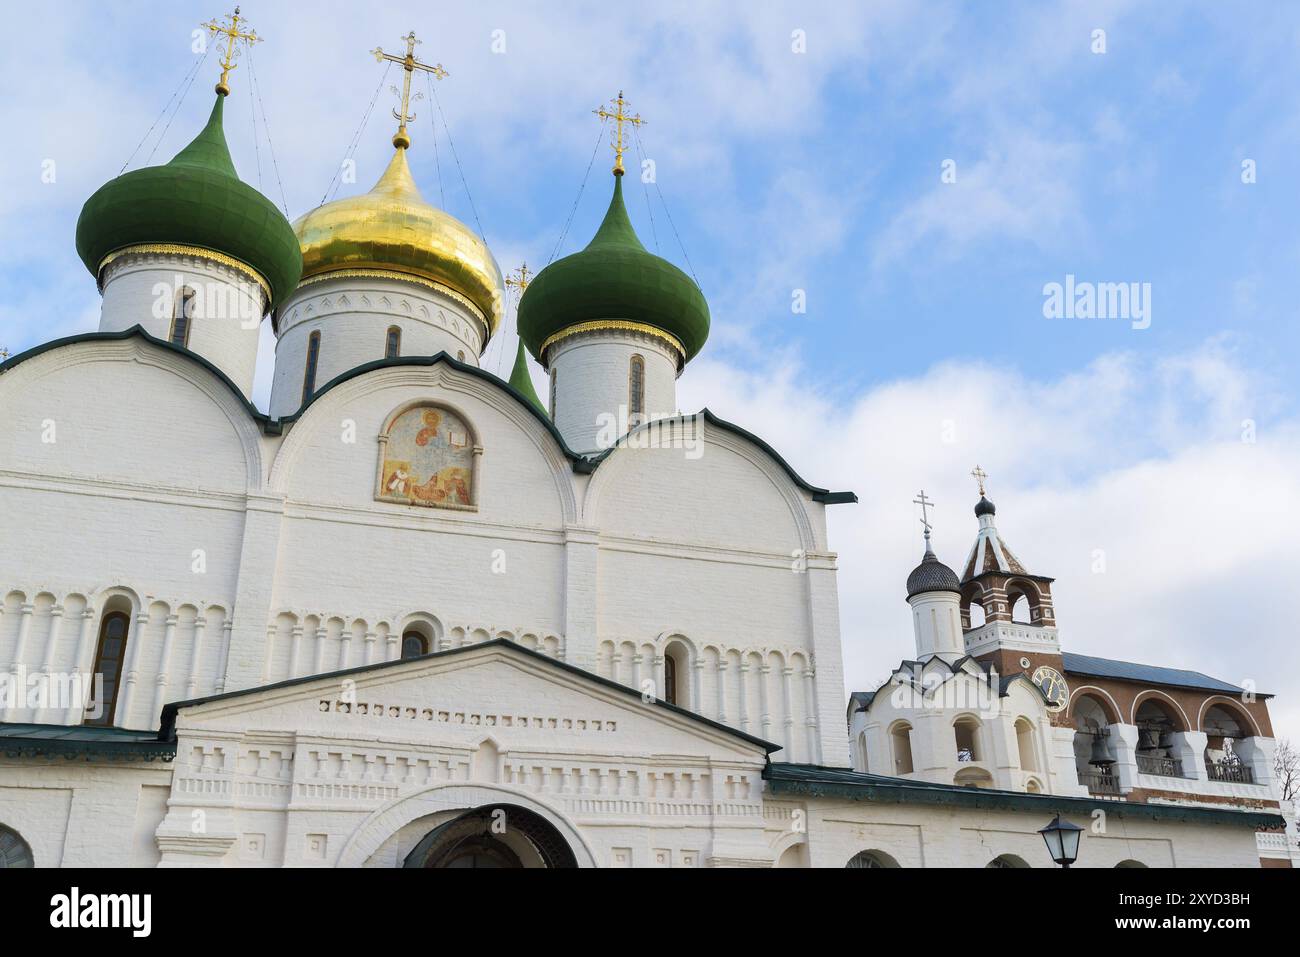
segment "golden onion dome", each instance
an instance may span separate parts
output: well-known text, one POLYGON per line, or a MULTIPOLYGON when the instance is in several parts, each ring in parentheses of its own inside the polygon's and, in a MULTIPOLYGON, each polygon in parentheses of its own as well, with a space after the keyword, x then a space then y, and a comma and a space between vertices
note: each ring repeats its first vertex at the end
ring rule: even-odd
POLYGON ((303 283, 332 274, 370 275, 404 278, 430 285, 469 307, 487 328, 484 346, 500 325, 503 305, 502 278, 498 265, 485 243, 458 219, 424 201, 409 169, 405 149, 399 147, 381 178, 370 192, 324 204, 293 223, 303 253, 303 283))

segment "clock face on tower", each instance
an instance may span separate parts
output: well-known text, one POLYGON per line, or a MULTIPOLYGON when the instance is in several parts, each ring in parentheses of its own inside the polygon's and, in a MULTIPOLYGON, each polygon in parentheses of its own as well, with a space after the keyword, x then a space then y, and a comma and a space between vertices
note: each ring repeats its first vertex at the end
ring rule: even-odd
POLYGON ((1048 702, 1048 710, 1054 713, 1062 711, 1069 703, 1069 689, 1063 674, 1048 666, 1041 666, 1033 672, 1031 679, 1040 689, 1048 702))

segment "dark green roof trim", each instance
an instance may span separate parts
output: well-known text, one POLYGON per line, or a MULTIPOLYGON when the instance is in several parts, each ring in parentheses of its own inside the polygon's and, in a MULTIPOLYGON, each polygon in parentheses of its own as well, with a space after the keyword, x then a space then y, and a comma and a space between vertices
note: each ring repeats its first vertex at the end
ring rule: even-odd
MULTIPOLYGON (((331 681, 408 666, 433 659, 449 658, 494 646, 502 648, 617 692, 645 704, 642 692, 574 665, 549 657, 503 637, 487 641, 431 653, 413 658, 399 659, 314 675, 293 678, 278 682, 220 694, 168 703, 162 710, 159 738, 174 739, 176 718, 179 710, 319 681, 331 681)), ((770 742, 659 699, 653 699, 652 705, 756 746, 769 754, 780 749, 781 745, 770 742)))
POLYGON ((139 324, 126 329, 114 332, 94 332, 82 333, 49 341, 17 354, 0 364, 1 374, 32 358, 56 349, 81 343, 124 341, 138 336, 154 346, 184 357, 194 362, 218 378, 231 392, 254 420, 262 426, 265 432, 274 429, 278 433, 278 421, 257 409, 243 393, 223 371, 203 356, 187 348, 154 336, 139 324))
POLYGON ((902 779, 839 768, 787 763, 769 763, 762 774, 773 794, 840 798, 898 804, 910 803, 992 810, 1024 811, 1043 815, 1044 824, 1056 812, 1087 817, 1100 808, 1109 818, 1236 826, 1255 829, 1285 827, 1285 821, 1279 813, 1116 801, 1099 801, 1088 797, 1028 793, 965 787, 902 779))
MULTIPOLYGON (((594 456, 583 456, 569 448, 553 422, 544 410, 508 382, 481 368, 458 360, 444 351, 432 356, 405 356, 375 360, 355 367, 335 377, 320 388, 293 414, 276 419, 258 410, 226 374, 204 357, 188 349, 152 335, 141 326, 137 325, 123 331, 83 333, 50 341, 17 354, 0 364, 0 374, 47 351, 84 342, 122 341, 137 336, 157 347, 188 358, 213 374, 226 385, 267 435, 280 435, 285 425, 295 423, 311 405, 336 386, 374 370, 399 367, 429 367, 445 362, 458 371, 490 383, 515 398, 552 436, 576 473, 592 474, 613 448, 594 456)), ((810 493, 814 500, 826 504, 858 501, 854 492, 832 492, 807 484, 770 445, 751 433, 714 415, 706 408, 701 413, 709 424, 727 430, 753 443, 775 460, 799 487, 810 493)))
POLYGON ((161 760, 169 763, 176 755, 175 739, 166 739, 158 732, 106 727, 0 723, 0 753, 8 758, 61 757, 67 760, 148 761, 161 760))
MULTIPOLYGON (((778 464, 791 480, 802 489, 810 494, 813 500, 826 504, 855 503, 859 500, 852 491, 833 492, 810 484, 799 475, 780 454, 761 438, 739 426, 720 418, 706 407, 696 414, 703 416, 708 425, 725 430, 755 445, 778 464)), ((689 419, 689 414, 648 421, 631 429, 613 446, 592 457, 593 469, 620 446, 624 444, 630 436, 640 431, 661 426, 666 422, 689 419)))

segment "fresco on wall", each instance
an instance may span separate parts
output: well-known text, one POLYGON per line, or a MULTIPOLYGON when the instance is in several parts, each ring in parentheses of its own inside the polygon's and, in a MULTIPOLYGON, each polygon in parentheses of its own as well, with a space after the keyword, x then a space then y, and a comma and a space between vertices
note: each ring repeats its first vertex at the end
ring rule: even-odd
POLYGON ((460 417, 445 409, 429 406, 418 406, 405 411, 396 418, 389 429, 387 442, 382 448, 383 459, 378 494, 380 500, 435 507, 471 506, 473 448, 468 427, 460 417))

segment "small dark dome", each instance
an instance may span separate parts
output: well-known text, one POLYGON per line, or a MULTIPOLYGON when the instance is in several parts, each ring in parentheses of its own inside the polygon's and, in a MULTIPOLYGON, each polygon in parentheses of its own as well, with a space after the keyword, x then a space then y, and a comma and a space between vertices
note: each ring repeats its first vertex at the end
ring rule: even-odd
POLYGON ((924 592, 948 591, 960 594, 960 585, 958 577, 953 570, 938 560, 935 554, 927 548, 921 563, 912 571, 907 580, 907 599, 924 592))
POLYGON ((985 515, 994 515, 996 512, 995 504, 982 495, 974 510, 976 517, 981 517, 985 515))

